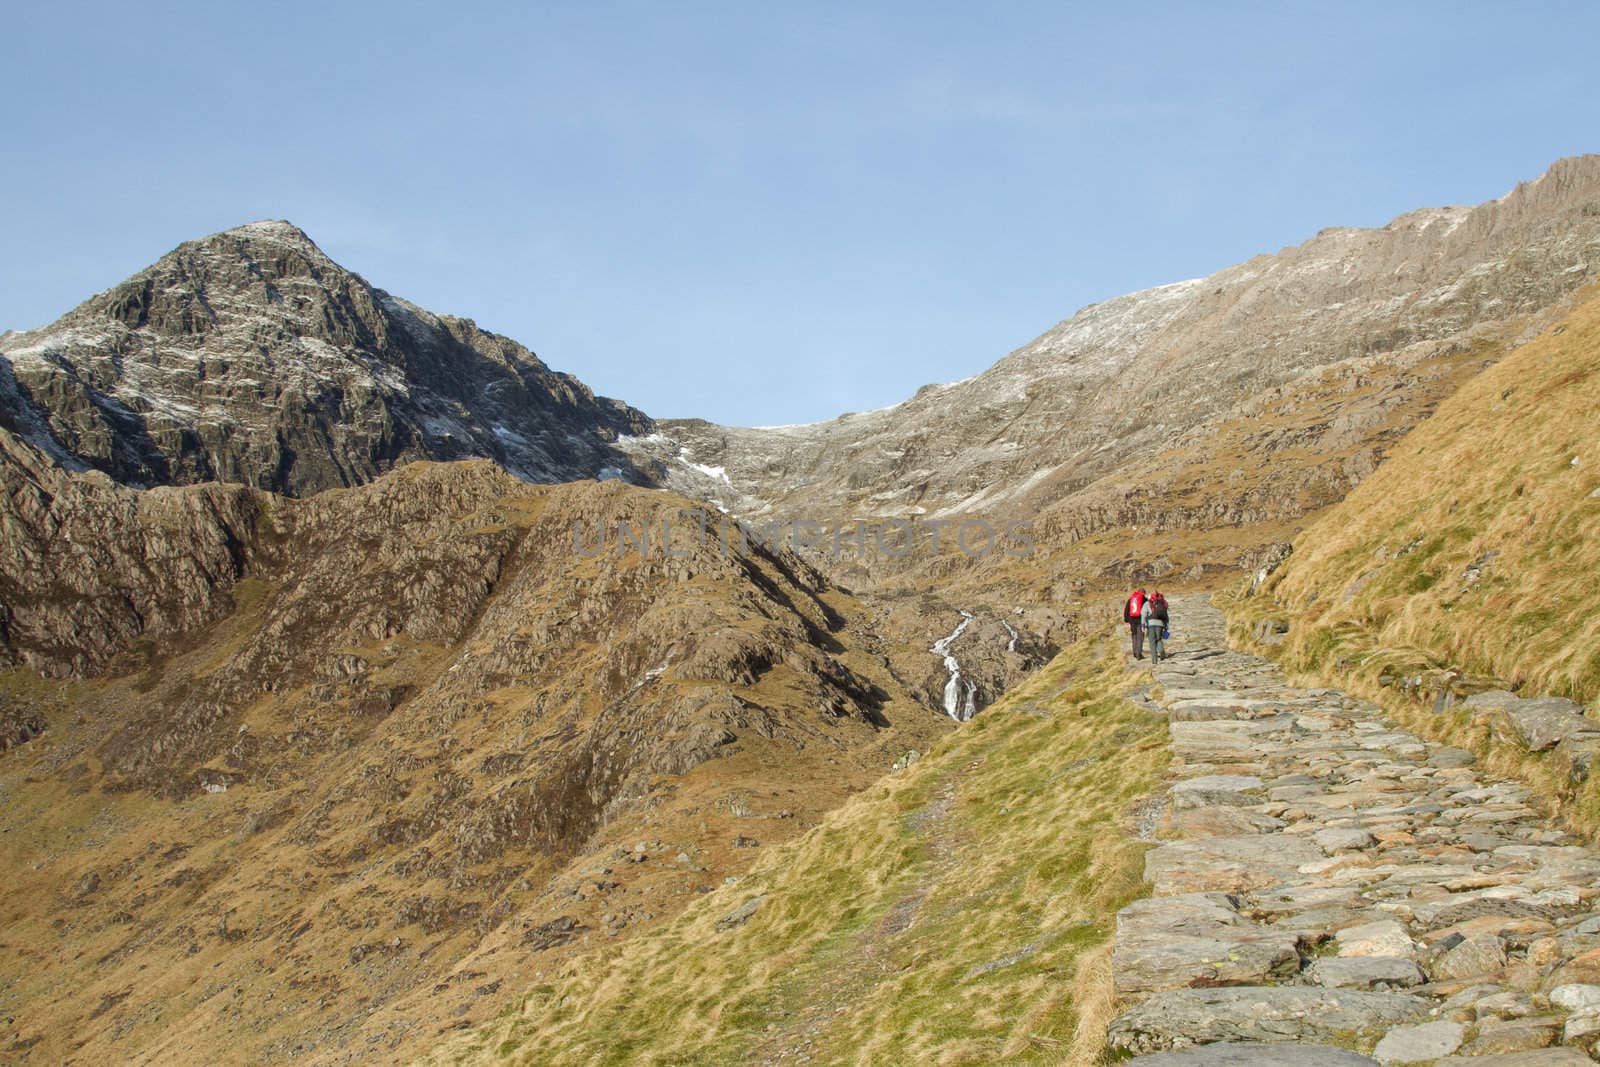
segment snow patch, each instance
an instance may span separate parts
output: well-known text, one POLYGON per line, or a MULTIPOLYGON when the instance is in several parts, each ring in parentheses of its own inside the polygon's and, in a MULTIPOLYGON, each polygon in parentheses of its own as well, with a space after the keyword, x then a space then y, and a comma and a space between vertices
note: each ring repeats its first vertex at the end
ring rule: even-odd
POLYGON ((687 447, 680 447, 678 459, 686 466, 708 477, 722 482, 731 486, 731 481, 728 477, 724 467, 699 464, 689 459, 689 451, 687 447))

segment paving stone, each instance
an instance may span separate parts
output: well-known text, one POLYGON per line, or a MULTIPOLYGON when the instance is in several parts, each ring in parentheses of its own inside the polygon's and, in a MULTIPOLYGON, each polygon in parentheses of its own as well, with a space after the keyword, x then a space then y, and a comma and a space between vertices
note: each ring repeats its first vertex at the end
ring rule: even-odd
POLYGON ((1185 810, 1168 812, 1157 828, 1157 837, 1189 839, 1205 837, 1232 836, 1267 833, 1281 830, 1285 827, 1284 821, 1262 813, 1230 805, 1211 805, 1185 810))
POLYGON ((1145 859, 1145 878, 1154 885, 1156 895, 1213 890, 1234 891, 1266 886, 1293 878, 1300 865, 1324 858, 1322 851, 1309 841, 1287 835, 1251 835, 1246 836, 1210 838, 1164 845, 1147 853, 1145 859))
POLYGON ((1460 1050, 1462 1054, 1479 1057, 1544 1049, 1556 1043, 1560 1035, 1561 1023, 1559 1017, 1546 1019, 1490 1020, 1480 1022, 1477 1036, 1460 1050))
POLYGON ((1370 848, 1375 842, 1373 835, 1366 830, 1356 827, 1332 827, 1314 832, 1311 836, 1316 844, 1329 854, 1346 850, 1370 848))
POLYGON ((1339 932, 1338 941, 1338 954, 1342 957, 1398 957, 1413 958, 1417 953, 1418 947, 1401 923, 1393 919, 1382 919, 1359 926, 1348 928, 1339 932))
POLYGON ((1552 1004, 1572 1012, 1600 1010, 1600 985, 1584 984, 1568 984, 1552 989, 1547 995, 1552 1004))
MULTIPOLYGON (((1283 1067, 1285 1050, 1283 1044, 1249 1044, 1223 1043, 1138 1057, 1124 1062, 1141 1067, 1283 1067)), ((1376 1067, 1378 1061, 1346 1049, 1330 1046, 1315 1046, 1299 1045, 1294 1048, 1293 1063, 1296 1067, 1376 1067)))
POLYGON ((1463 978, 1497 971, 1506 965, 1504 945, 1496 935, 1485 933, 1478 933, 1464 939, 1448 950, 1429 967, 1430 976, 1436 981, 1463 978))
POLYGON ((1257 803, 1262 799, 1263 783, 1259 777, 1244 775, 1208 775, 1181 781, 1173 786, 1171 792, 1174 808, 1179 810, 1214 805, 1226 805, 1243 806, 1257 803))
POLYGON ((1416 1025, 1398 1027, 1389 1031, 1373 1050, 1373 1057, 1383 1064, 1408 1063, 1431 1060, 1454 1053, 1461 1046, 1466 1034, 1466 1027, 1459 1023, 1444 1020, 1416 1025))
POLYGON ((1452 1055, 1435 1061, 1432 1067, 1593 1067, 1593 1062, 1588 1056, 1570 1049, 1543 1049, 1536 1051, 1516 1052, 1507 1054, 1475 1056, 1467 1055, 1452 1055))
POLYGON ((1306 978, 1316 985, 1339 988, 1370 989, 1377 987, 1399 988, 1420 985, 1425 980, 1422 971, 1414 961, 1405 958, 1372 956, 1368 957, 1326 957, 1315 960, 1305 971, 1306 978))
POLYGON ((1476 760, 1476 755, 1468 749, 1450 746, 1443 746, 1431 751, 1427 760, 1428 766, 1436 768, 1458 768, 1471 766, 1476 760))
POLYGON ((1119 912, 1112 967, 1117 993, 1143 992, 1203 985, 1239 984, 1291 976, 1301 969, 1295 934, 1260 925, 1238 913, 1223 893, 1197 893, 1140 900, 1119 912))
POLYGON ((1374 1043, 1391 1028, 1427 1017, 1429 1001, 1409 994, 1280 986, 1177 990, 1157 993, 1111 1021, 1108 1034, 1113 1047, 1138 1054, 1217 1042, 1328 1042, 1343 1038, 1374 1043))

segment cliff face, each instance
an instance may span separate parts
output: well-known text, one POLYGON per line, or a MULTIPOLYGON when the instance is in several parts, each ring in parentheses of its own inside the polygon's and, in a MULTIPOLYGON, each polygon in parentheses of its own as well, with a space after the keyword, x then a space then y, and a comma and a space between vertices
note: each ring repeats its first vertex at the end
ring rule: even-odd
POLYGON ((46 329, 0 336, 0 424, 68 463, 101 469, 123 484, 148 485, 226 481, 293 495, 358 484, 414 459, 490 458, 529 481, 638 475, 614 444, 618 435, 648 432, 650 419, 623 403, 596 397, 573 376, 552 371, 519 343, 481 330, 469 320, 434 315, 368 284, 327 257, 305 234, 286 222, 257 222, 181 246, 141 273, 91 299, 46 329))
POLYGON ((47 681, 24 669, 0 673, 0 816, 14 881, 1 912, 0 1012, 17 1020, 19 1062, 186 1062, 225 1046, 256 1062, 316 1044, 322 1057, 401 1055, 441 1028, 501 1005, 493 991, 537 956, 540 965, 658 922, 885 771, 906 750, 926 751, 952 724, 916 698, 888 663, 865 608, 787 552, 700 537, 692 501, 614 482, 534 487, 485 461, 411 464, 364 486, 296 500, 214 485, 138 491, 51 468, 30 445, 5 436, 0 521, 7 533, 5 663, 93 676, 47 681), (74 812, 92 813, 93 832, 82 838, 74 812))
POLYGON ((169 639, 213 621, 231 607, 230 588, 250 564, 256 545, 256 526, 268 504, 262 496, 242 487, 214 485, 138 492, 116 485, 103 475, 75 476, 52 464, 46 456, 4 429, 0 429, 0 669, 27 667, 49 676, 80 674, 103 667, 135 638, 169 639))

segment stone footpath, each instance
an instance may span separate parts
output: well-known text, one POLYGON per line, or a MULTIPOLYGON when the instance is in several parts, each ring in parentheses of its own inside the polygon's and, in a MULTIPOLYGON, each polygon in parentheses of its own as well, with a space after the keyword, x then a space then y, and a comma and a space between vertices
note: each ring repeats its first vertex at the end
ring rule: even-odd
POLYGON ((1227 650, 1222 615, 1203 597, 1174 602, 1174 656, 1155 669, 1149 705, 1169 716, 1174 762, 1169 796, 1145 865, 1154 893, 1119 913, 1113 966, 1122 1012, 1110 1025, 1110 1041, 1144 1067, 1207 1067, 1291 1064, 1302 1067, 1411 1063, 1517 1065, 1587 1064, 1600 1034, 1600 853, 1550 825, 1525 787, 1473 770, 1474 755, 1393 729, 1376 706, 1332 689, 1294 688, 1268 660, 1227 650))

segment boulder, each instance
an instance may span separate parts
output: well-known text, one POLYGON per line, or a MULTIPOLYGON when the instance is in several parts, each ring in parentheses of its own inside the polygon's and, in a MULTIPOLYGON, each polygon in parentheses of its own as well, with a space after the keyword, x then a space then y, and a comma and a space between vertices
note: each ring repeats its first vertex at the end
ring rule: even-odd
POLYGON ((716 922, 716 929, 723 932, 743 925, 759 910, 766 900, 766 895, 762 894, 752 898, 716 922))
POLYGON ((1571 700, 1555 697, 1523 699, 1505 691, 1490 691, 1467 698, 1463 706, 1474 712, 1474 721, 1488 726, 1496 738, 1504 743, 1525 745, 1530 751, 1541 752, 1553 748, 1563 740, 1600 740, 1600 722, 1585 717, 1580 706, 1571 700))
POLYGON ((1600 738, 1591 738, 1579 736, 1567 736, 1557 742, 1549 756, 1551 766, 1570 786, 1577 786, 1586 781, 1591 773, 1596 754, 1600 752, 1600 738))

